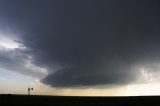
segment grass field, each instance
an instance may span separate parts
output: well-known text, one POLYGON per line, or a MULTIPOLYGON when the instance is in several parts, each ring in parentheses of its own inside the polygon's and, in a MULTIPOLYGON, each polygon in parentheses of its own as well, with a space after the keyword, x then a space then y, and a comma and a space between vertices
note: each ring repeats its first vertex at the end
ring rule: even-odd
POLYGON ((7 104, 12 105, 22 105, 20 106, 27 105, 29 106, 32 105, 40 106, 38 105, 51 106, 89 106, 93 105, 100 106, 152 106, 150 105, 156 106, 160 106, 160 97, 158 96, 140 96, 122 97, 87 97, 69 96, 48 96, 28 95, 13 95, 7 94, 9 95, 0 95, 0 106, 7 105, 7 104))

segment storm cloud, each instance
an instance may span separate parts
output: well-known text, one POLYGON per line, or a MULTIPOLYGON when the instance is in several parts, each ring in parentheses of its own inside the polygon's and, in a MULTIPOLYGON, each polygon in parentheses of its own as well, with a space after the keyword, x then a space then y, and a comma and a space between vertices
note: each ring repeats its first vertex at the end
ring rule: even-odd
POLYGON ((0 46, 0 70, 11 71, 16 72, 21 74, 30 76, 38 78, 41 78, 45 76, 46 74, 47 76, 47 72, 44 71, 46 70, 40 67, 37 67, 31 63, 31 59, 27 54, 22 51, 18 49, 13 50, 9 49, 7 49, 3 47, 0 46))
POLYGON ((41 0, 33 1, 29 0, 23 1, 14 0, 12 4, 3 0, 3 4, 8 5, 4 9, 6 10, 4 16, 8 22, 13 22, 17 29, 23 33, 19 36, 21 39, 21 43, 28 49, 28 53, 32 58, 32 64, 48 69, 48 75, 43 79, 41 81, 46 84, 56 87, 90 86, 116 84, 127 84, 135 81, 139 76, 141 66, 151 68, 153 73, 154 72, 159 70, 152 70, 155 69, 160 61, 160 22, 160 16, 159 9, 160 2, 155 0, 144 0, 140 1, 136 0, 99 0, 101 1, 91 0, 41 0))

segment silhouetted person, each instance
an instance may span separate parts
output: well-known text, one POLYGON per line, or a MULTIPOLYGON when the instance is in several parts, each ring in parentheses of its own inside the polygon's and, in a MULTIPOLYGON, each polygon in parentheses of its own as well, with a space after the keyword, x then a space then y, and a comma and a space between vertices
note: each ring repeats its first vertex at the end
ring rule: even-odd
POLYGON ((30 88, 28 88, 28 95, 30 95, 30 88))
POLYGON ((32 89, 33 91, 33 88, 28 88, 28 94, 29 96, 32 89))

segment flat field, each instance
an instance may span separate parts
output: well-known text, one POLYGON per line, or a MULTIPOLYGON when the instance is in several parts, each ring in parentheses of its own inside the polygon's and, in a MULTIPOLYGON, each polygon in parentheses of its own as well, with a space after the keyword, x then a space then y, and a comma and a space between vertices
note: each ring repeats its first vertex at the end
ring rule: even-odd
POLYGON ((39 105, 48 106, 90 106, 94 105, 99 106, 160 106, 160 97, 158 96, 137 96, 119 97, 95 97, 77 96, 50 96, 32 95, 14 95, 8 94, 8 95, 3 94, 1 95, 0 96, 0 106, 7 105, 19 105, 21 106, 26 105, 30 106, 31 105, 41 106, 39 105))

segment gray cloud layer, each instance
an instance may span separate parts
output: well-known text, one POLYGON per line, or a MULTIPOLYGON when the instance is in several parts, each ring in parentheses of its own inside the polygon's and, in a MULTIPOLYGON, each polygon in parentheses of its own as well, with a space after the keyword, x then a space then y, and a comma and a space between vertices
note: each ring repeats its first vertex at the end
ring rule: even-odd
POLYGON ((19 49, 13 49, 15 50, 8 49, 1 47, 0 48, 0 69, 3 70, 18 72, 18 73, 34 77, 38 78, 42 78, 43 77, 46 75, 44 71, 39 67, 37 67, 32 64, 31 63, 31 58, 30 60, 29 56, 19 49))
POLYGON ((43 83, 58 87, 88 86, 111 84, 124 84, 132 82, 136 79, 139 72, 138 66, 159 62, 160 39, 159 34, 160 34, 159 27, 160 27, 159 2, 146 0, 142 1, 134 0, 135 1, 125 0, 110 0, 106 1, 100 0, 101 1, 87 0, 66 0, 54 1, 50 0, 44 1, 33 1, 27 0, 24 2, 14 2, 13 4, 3 1, 9 7, 3 7, 7 10, 5 16, 10 21, 14 20, 14 22, 17 26, 17 29, 21 29, 25 33, 21 37, 24 45, 30 49, 29 53, 33 58, 33 63, 38 66, 44 67, 48 69, 49 75, 42 80, 43 83))

